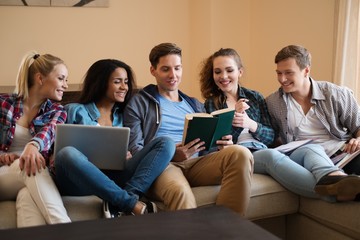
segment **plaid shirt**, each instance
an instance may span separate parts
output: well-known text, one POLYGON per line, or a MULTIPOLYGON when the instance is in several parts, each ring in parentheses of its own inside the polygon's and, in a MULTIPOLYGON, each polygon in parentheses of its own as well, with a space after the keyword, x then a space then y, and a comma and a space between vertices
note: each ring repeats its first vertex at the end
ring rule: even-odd
MULTIPOLYGON (((47 99, 41 106, 37 115, 30 124, 29 129, 32 136, 32 141, 38 142, 40 146, 40 153, 44 156, 48 163, 52 145, 55 139, 55 126, 60 123, 64 123, 66 119, 66 113, 62 106, 47 99)), ((0 97, 1 110, 0 111, 0 150, 6 152, 8 151, 12 143, 15 131, 16 121, 23 115, 23 103, 22 98, 20 98, 15 94, 2 94, 0 97)))
MULTIPOLYGON (((311 102, 314 106, 315 115, 320 121, 333 139, 340 140, 348 140, 353 137, 355 137, 358 131, 360 131, 360 108, 351 90, 346 87, 342 87, 326 81, 316 81, 310 77, 312 95, 311 102)), ((280 87, 279 90, 267 97, 266 100, 271 118, 273 121, 273 126, 281 139, 282 143, 287 143, 293 141, 293 136, 289 134, 288 117, 288 110, 286 102, 283 97, 286 95, 280 87)))
MULTIPOLYGON (((249 100, 247 103, 250 107, 246 112, 250 118, 258 123, 258 127, 256 132, 249 132, 253 137, 255 139, 265 144, 265 145, 269 145, 273 142, 275 133, 271 125, 270 117, 265 101, 264 97, 258 92, 244 88, 239 86, 238 91, 238 99, 245 98, 249 100)), ((207 99, 205 102, 205 107, 207 112, 210 113, 216 110, 215 108, 213 99, 207 99)), ((236 142, 239 136, 244 128, 238 127, 233 127, 233 141, 236 142)), ((222 109, 228 107, 225 101, 222 106, 219 107, 222 109)))

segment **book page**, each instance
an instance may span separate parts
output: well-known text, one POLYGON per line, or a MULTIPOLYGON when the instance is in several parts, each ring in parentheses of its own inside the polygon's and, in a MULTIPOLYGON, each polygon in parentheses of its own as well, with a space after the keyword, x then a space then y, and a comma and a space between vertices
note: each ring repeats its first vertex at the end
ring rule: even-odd
POLYGON ((273 148, 283 153, 288 153, 314 140, 310 139, 305 139, 307 140, 303 140, 293 141, 286 144, 281 145, 275 148, 273 148))
POLYGON ((353 159, 356 157, 360 154, 360 150, 355 151, 354 153, 350 154, 344 152, 343 154, 340 154, 344 156, 341 160, 337 160, 339 161, 334 165, 340 168, 342 168, 353 159))
POLYGON ((211 116, 212 114, 213 116, 228 112, 235 111, 235 109, 233 108, 226 108, 222 109, 211 112, 211 116))
POLYGON ((186 119, 189 120, 193 119, 193 117, 214 117, 210 114, 206 113, 189 113, 191 114, 186 114, 185 117, 185 121, 186 119))

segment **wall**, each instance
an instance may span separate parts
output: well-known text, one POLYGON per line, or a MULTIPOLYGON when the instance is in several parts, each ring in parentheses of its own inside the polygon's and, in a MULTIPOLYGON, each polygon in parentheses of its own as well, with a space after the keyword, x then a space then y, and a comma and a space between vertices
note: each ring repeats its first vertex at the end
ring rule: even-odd
POLYGON ((148 53, 153 46, 161 42, 175 42, 183 48, 183 56, 184 74, 181 89, 193 96, 200 97, 198 79, 199 65, 202 60, 220 47, 231 47, 236 49, 241 55, 245 65, 245 75, 241 81, 244 86, 258 90, 266 96, 278 87, 274 72, 275 66, 272 60, 279 49, 289 44, 303 44, 313 53, 313 77, 331 81, 334 38, 334 16, 335 0, 186 0, 110 0, 110 6, 106 8, 21 7, 10 7, 0 6, 0 86, 14 85, 18 65, 23 55, 28 51, 34 49, 42 53, 51 53, 64 59, 70 69, 69 84, 79 84, 88 67, 95 61, 101 58, 117 58, 123 60, 132 66, 136 73, 139 86, 155 82, 149 72, 148 53))

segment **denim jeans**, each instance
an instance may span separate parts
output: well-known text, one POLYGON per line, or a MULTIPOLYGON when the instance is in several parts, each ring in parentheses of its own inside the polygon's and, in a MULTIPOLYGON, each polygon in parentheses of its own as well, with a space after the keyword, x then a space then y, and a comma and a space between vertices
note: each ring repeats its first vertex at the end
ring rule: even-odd
MULTIPOLYGON (((321 197, 315 193, 314 188, 316 184, 320 179, 322 177, 332 172, 339 170, 332 162, 326 154, 322 146, 315 144, 307 144, 295 150, 288 156, 274 149, 266 149, 257 151, 253 153, 254 159, 254 172, 256 173, 267 174, 271 176, 286 188, 291 191, 300 195, 313 198, 317 198, 321 197)), ((324 200, 333 201, 334 199, 326 197, 324 200)))
POLYGON ((102 171, 90 162, 86 156, 73 147, 65 147, 59 151, 55 161, 55 181, 62 195, 68 195, 83 196, 86 195, 95 195, 115 206, 119 207, 122 211, 131 211, 134 207, 140 196, 146 192, 154 181, 163 171, 167 167, 175 152, 175 145, 174 141, 167 137, 158 137, 148 144, 139 152, 126 162, 125 169, 121 171, 102 171))

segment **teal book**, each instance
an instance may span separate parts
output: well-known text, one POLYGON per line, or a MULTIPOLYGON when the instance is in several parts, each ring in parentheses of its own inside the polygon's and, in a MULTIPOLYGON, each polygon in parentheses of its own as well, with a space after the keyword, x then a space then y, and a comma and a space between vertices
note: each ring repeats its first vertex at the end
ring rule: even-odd
POLYGON ((235 111, 234 109, 227 108, 225 109, 218 110, 209 114, 207 113, 199 113, 187 114, 185 117, 184 129, 182 143, 184 145, 198 138, 205 142, 205 149, 208 150, 213 147, 216 147, 216 141, 221 139, 223 136, 231 134, 232 130, 232 123, 235 111))

